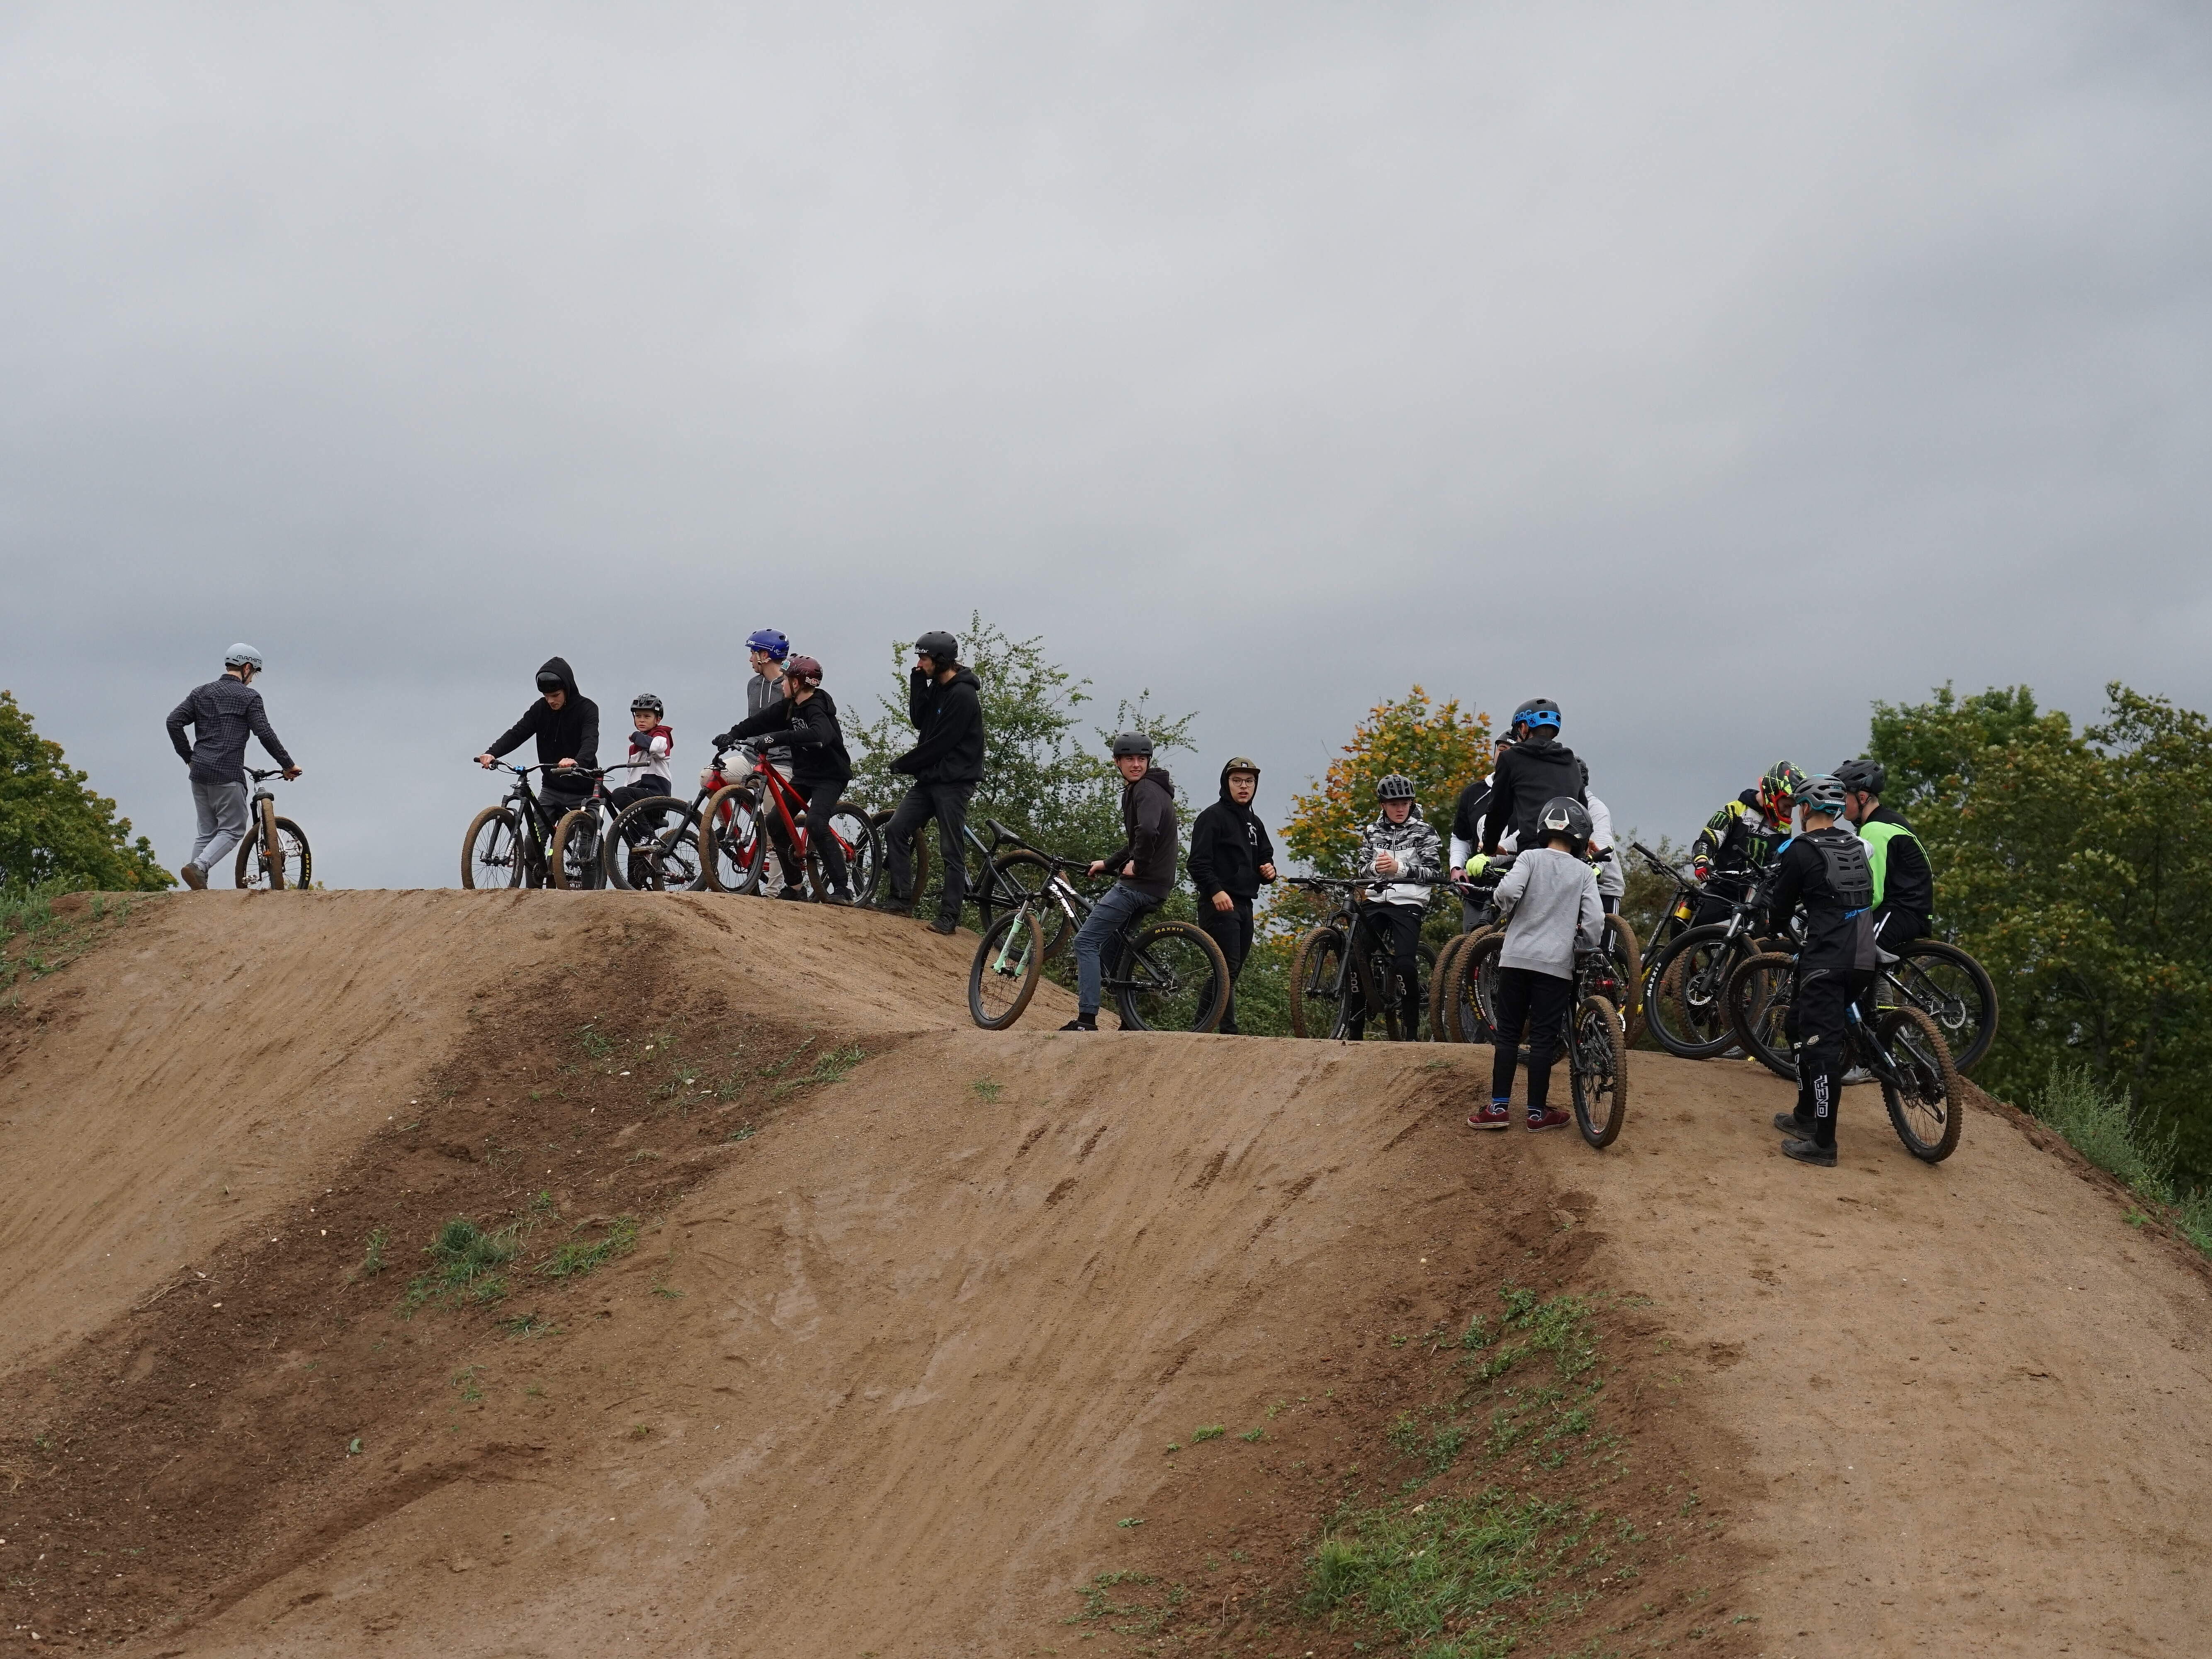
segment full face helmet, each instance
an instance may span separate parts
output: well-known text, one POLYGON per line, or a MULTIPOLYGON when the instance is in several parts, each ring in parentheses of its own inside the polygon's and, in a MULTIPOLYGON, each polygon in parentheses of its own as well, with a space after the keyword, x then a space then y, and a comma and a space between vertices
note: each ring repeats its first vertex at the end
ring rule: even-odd
POLYGON ((1759 808, 1770 821, 1778 823, 1787 819, 1797 790, 1806 782, 1806 773, 1788 761, 1779 761, 1767 769, 1759 781, 1757 795, 1759 808))

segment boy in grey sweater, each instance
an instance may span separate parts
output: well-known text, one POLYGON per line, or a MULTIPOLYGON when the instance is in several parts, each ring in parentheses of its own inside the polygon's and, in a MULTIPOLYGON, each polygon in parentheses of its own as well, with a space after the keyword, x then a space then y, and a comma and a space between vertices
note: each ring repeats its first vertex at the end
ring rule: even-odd
POLYGON ((1571 1000, 1577 951, 1601 948, 1605 923, 1595 872, 1583 856, 1593 823, 1587 808, 1569 796, 1547 802, 1538 818, 1544 845, 1520 854, 1496 890, 1497 908, 1509 919, 1499 960, 1491 1101, 1468 1118, 1472 1127, 1502 1130, 1510 1125, 1510 1094, 1524 1029, 1530 1050, 1527 1089, 1527 1126, 1531 1132, 1557 1127, 1570 1121, 1569 1113, 1548 1107, 1548 1081, 1571 1000))

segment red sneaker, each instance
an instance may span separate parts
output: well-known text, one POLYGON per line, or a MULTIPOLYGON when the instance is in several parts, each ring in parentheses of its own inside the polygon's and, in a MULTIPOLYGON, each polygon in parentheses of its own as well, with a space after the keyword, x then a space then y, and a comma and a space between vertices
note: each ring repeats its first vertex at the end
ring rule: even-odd
POLYGON ((1527 1127, 1531 1133, 1564 1127, 1571 1121, 1571 1115, 1565 1110, 1552 1107, 1540 1115, 1534 1113, 1528 1115, 1527 1127))
POLYGON ((1469 1127, 1483 1130, 1502 1130, 1510 1127, 1511 1115, 1509 1103, 1501 1102, 1492 1102, 1485 1104, 1468 1118, 1469 1127))

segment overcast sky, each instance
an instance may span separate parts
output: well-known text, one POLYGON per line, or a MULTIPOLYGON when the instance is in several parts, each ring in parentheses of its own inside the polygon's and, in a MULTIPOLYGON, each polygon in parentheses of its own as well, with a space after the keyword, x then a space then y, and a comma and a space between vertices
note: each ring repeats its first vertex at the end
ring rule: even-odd
POLYGON ((2108 678, 2212 707, 2212 15, 2198 5, 1319 5, 842 7, 364 7, 10 4, 0 15, 0 678, 175 865, 190 850, 191 807, 161 720, 237 637, 264 651, 270 713, 308 775, 285 792, 330 885, 452 884, 465 823, 495 792, 465 761, 523 709, 539 660, 562 652, 617 728, 636 690, 666 697, 687 771, 739 705, 744 633, 771 624, 821 658, 846 705, 871 702, 894 641, 983 612, 1118 695, 1200 711, 1201 774, 1234 750, 1259 757, 1273 817, 1373 702, 1416 683, 1493 712, 1548 694, 1619 820, 1680 836, 1779 755, 1824 768, 1861 746, 1869 702, 2025 680, 2051 705, 2093 716, 2108 678))

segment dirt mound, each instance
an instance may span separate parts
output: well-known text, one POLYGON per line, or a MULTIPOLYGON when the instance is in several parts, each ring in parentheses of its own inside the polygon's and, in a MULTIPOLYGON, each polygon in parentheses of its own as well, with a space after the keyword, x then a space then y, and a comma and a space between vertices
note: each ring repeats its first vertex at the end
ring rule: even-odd
POLYGON ((0 1086, 7 1401, 0 1418, 1 1628, 54 1644, 163 1652, 988 1654, 1137 1649, 1341 1653, 1413 1633, 1516 1638, 1534 1653, 1679 1644, 1729 1653, 2191 1651, 2206 1622, 2207 1276, 1999 1108, 1977 1111, 1950 1165, 1913 1165, 1856 1089, 1836 1172, 1784 1165, 1763 1126, 1783 1089, 1749 1068, 1637 1058, 1628 1133, 1602 1157, 1565 1136, 1474 1135, 1461 1126, 1484 1051, 1053 1032, 1047 1006, 1004 1037, 966 1028, 962 981, 971 943, 880 917, 744 900, 581 894, 183 896, 148 904, 84 959, 27 993, 0 1086), (1330 1626, 1308 1562, 1329 1526, 1326 1571, 1395 1595, 1345 1601, 1330 1626), (1450 1562, 1453 1601, 1408 1562, 1450 1562))

